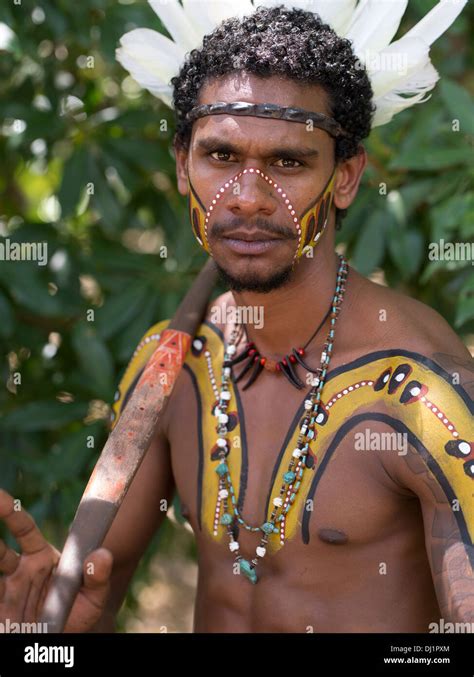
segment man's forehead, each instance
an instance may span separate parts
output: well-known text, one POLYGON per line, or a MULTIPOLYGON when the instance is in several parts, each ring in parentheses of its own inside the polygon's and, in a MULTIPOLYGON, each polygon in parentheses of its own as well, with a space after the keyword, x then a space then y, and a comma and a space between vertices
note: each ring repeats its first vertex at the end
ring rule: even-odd
POLYGON ((242 149, 251 148, 255 151, 265 152, 266 148, 277 146, 281 147, 299 145, 303 146, 315 145, 316 140, 324 140, 324 131, 315 129, 310 136, 304 125, 282 120, 276 120, 242 116, 221 115, 223 116, 210 116, 199 119, 194 123, 193 136, 193 147, 207 148, 206 142, 212 140, 215 144, 218 140, 222 146, 227 145, 242 149))
POLYGON ((217 101, 230 102, 237 101, 246 101, 252 103, 273 103, 285 107, 294 107, 329 114, 327 94, 321 85, 301 83, 291 79, 275 75, 266 78, 243 72, 236 72, 205 82, 201 88, 197 104, 211 104, 217 101))

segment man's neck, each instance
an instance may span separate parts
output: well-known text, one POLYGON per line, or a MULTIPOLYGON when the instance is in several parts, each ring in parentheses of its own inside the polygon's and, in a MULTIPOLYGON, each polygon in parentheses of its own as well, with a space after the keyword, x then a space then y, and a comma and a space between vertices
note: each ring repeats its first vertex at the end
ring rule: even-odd
MULTIPOLYGON (((304 346, 322 321, 328 310, 334 294, 339 261, 332 247, 327 250, 315 248, 313 258, 301 258, 296 264, 295 269, 290 281, 280 288, 265 294, 253 292, 232 292, 236 307, 258 307, 259 312, 256 316, 262 319, 256 327, 256 322, 245 324, 249 341, 254 341, 260 353, 272 359, 279 359, 294 347, 304 346)), ((320 344, 321 335, 329 325, 329 317, 316 340, 320 344)))

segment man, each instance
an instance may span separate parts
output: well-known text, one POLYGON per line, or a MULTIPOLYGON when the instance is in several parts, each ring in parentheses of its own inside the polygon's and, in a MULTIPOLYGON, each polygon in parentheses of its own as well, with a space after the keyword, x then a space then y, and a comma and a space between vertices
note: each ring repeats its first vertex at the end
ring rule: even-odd
MULTIPOLYGON (((212 302, 143 462, 101 548, 90 555, 84 569, 84 584, 67 622, 69 631, 109 631, 143 551, 165 516, 161 501, 169 503, 175 490, 196 536, 199 570, 194 629, 200 632, 427 632, 433 622, 474 623, 474 517, 472 503, 474 465, 472 357, 440 315, 417 301, 369 281, 339 260, 333 248, 336 222, 355 199, 367 156, 360 142, 371 130, 371 84, 348 44, 309 12, 259 8, 253 17, 222 24, 199 53, 194 51, 173 83, 178 122, 175 146, 179 191, 189 196, 191 224, 198 241, 212 255, 230 290, 212 302), (285 117, 287 109, 314 112, 312 126, 285 117), (266 117, 260 108, 232 107, 235 102, 273 105, 280 116, 266 117), (217 102, 229 107, 217 114, 206 108, 191 122, 187 112, 217 102), (253 311, 244 321, 238 318, 241 309, 253 311), (235 321, 226 321, 232 309, 235 321)), ((12 497, 0 492, 0 515, 19 542, 22 556, 0 545, 0 619, 35 621, 59 553, 45 541, 26 512, 15 512, 12 497)), ((167 320, 152 327, 138 347, 120 385, 113 411, 119 416, 167 320)))

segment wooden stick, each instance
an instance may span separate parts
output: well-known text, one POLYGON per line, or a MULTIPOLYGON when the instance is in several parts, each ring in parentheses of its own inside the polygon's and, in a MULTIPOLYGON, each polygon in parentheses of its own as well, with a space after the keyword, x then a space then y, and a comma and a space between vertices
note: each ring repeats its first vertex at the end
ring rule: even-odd
POLYGON ((88 483, 78 507, 42 610, 41 622, 48 623, 48 632, 62 632, 83 580, 83 564, 89 554, 101 545, 148 449, 160 416, 167 402, 184 362, 192 340, 204 317, 206 308, 217 277, 217 272, 213 260, 209 259, 182 301, 169 325, 161 334, 158 346, 150 358, 129 400, 116 425, 109 436, 88 483))

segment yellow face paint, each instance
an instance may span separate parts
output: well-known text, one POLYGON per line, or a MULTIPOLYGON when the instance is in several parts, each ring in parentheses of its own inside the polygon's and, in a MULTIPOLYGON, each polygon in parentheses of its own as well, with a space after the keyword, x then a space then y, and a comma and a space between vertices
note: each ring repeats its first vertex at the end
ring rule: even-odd
POLYGON ((327 226, 329 215, 333 200, 333 194, 337 168, 335 167, 325 186, 319 195, 304 212, 302 216, 298 216, 284 188, 263 172, 256 168, 250 168, 243 170, 227 181, 219 188, 207 209, 201 201, 188 176, 188 206, 193 233, 201 247, 212 257, 208 236, 209 225, 215 211, 219 209, 219 202, 225 201, 225 193, 234 189, 242 175, 253 174, 268 183, 276 193, 284 202, 293 226, 297 230, 298 240, 294 260, 299 259, 308 249, 316 246, 327 226))

